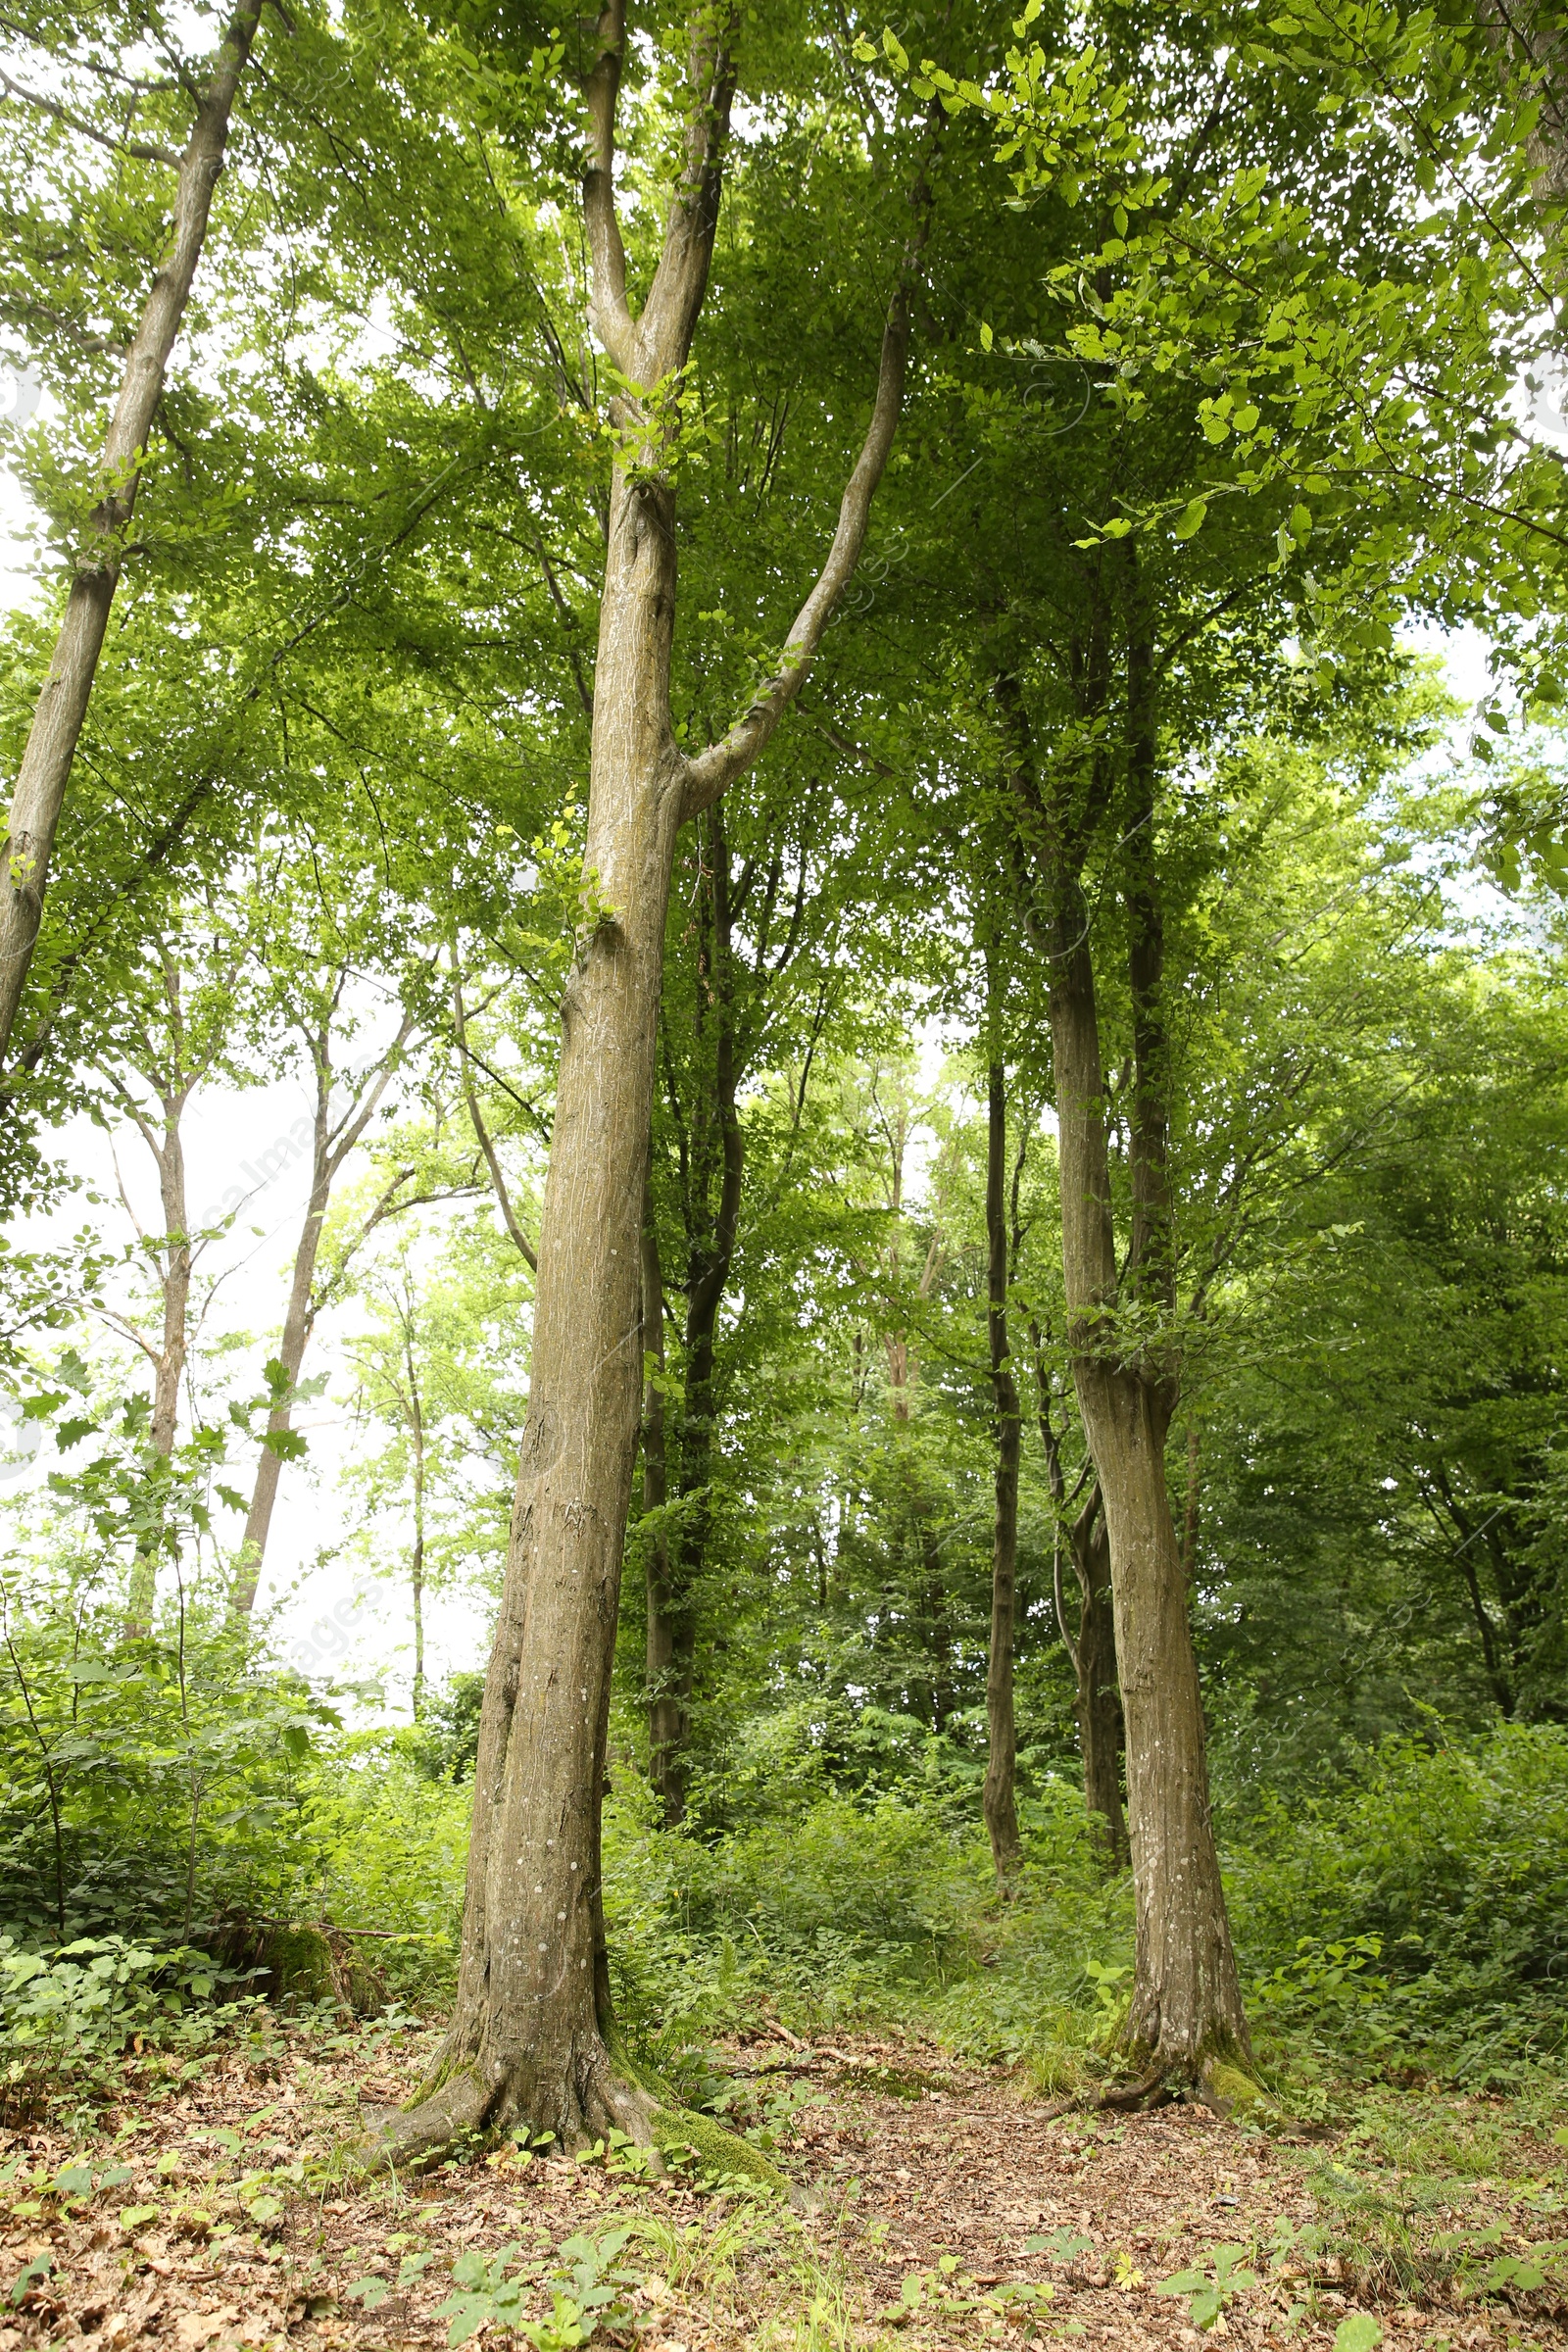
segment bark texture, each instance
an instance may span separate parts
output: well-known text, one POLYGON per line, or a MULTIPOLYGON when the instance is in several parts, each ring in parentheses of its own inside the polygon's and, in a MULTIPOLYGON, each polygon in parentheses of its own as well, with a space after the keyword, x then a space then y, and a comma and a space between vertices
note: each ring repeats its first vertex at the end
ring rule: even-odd
POLYGON ((616 0, 599 17, 597 61, 586 84, 592 146, 584 191, 595 328, 627 387, 612 407, 620 445, 612 475, 594 690, 583 926, 564 996, 557 1105, 540 1229, 530 1394, 503 1594, 482 1707, 457 1995, 451 2028, 426 2094, 381 2140, 383 2155, 429 2147, 467 2128, 524 2123, 571 2150, 616 2127, 647 2143, 654 2135, 654 2099, 631 2081, 612 2011, 600 1875, 600 1829, 615 1622, 643 1383, 643 1231, 662 958, 676 834, 756 757, 798 689, 832 608, 855 566, 901 403, 906 324, 902 289, 890 313, 876 405, 826 566, 787 639, 783 664, 719 745, 690 760, 674 743, 667 688, 676 593, 674 490, 648 396, 684 368, 706 292, 732 90, 728 15, 694 18, 684 160, 666 219, 662 255, 640 320, 630 314, 613 189, 615 109, 625 36, 623 4, 616 0))
POLYGON ((103 491, 79 555, 50 669, 35 710, 12 803, 7 841, 0 858, 0 1063, 6 1056, 39 928, 53 845, 118 582, 124 535, 133 511, 146 446, 204 242, 237 88, 255 37, 263 0, 236 0, 212 74, 200 94, 190 139, 179 161, 172 241, 167 259, 156 273, 125 367, 98 469, 103 491))

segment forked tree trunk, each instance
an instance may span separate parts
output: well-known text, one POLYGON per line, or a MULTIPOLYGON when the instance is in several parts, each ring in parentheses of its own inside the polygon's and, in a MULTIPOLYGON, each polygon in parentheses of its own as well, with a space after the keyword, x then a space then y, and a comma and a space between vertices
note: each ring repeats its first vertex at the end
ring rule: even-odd
POLYGON ((1051 993, 1051 1020, 1057 1085, 1064 1269, 1079 1407, 1102 1489, 1112 1574, 1116 1656, 1125 1725, 1129 1821, 1136 1906, 1136 1983, 1125 2034, 1127 2055, 1149 2086, 1208 2082, 1216 2064, 1251 2064, 1210 1815, 1201 1704, 1188 1615, 1185 1580, 1165 1478, 1164 1449, 1172 1403, 1166 1379, 1119 1356, 1102 1325, 1117 1289, 1095 988, 1080 899, 1074 889, 1068 917, 1056 927, 1051 993))
MULTIPOLYGON (((1043 786, 1016 679, 1000 679, 997 690, 1016 755, 1012 775, 1019 854, 1034 871, 1034 917, 1046 955, 1056 1093, 1064 1288, 1075 1393, 1102 1494, 1110 1558, 1116 1651, 1125 1733, 1129 1828, 1136 1909, 1136 1967, 1124 2050, 1142 2080, 1130 2096, 1160 2096, 1171 2086, 1214 2086, 1215 2070, 1251 2064, 1210 1812, 1203 1721, 1184 1575, 1165 1475, 1165 1440, 1179 1390, 1169 1343, 1118 1332, 1118 1307, 1130 1297, 1142 1312, 1169 1310, 1173 1277, 1166 1146, 1169 1076, 1161 1014, 1161 946, 1153 846, 1153 673, 1135 565, 1127 560, 1129 811, 1121 832, 1131 852, 1127 906, 1136 1084, 1130 1137, 1133 1211, 1126 1276, 1120 1274, 1112 1216, 1102 1066, 1089 911, 1080 882, 1092 831, 1112 809, 1110 765, 1098 748, 1087 775, 1053 774, 1043 786)), ((1105 612, 1098 607, 1079 672, 1086 715, 1101 715, 1110 703, 1105 612)))
POLYGON ((1058 1630, 1073 1672, 1087 1812, 1107 1869, 1118 1870, 1127 1865, 1128 1845, 1121 1788, 1121 1764, 1124 1737, 1117 1674, 1109 1553, 1099 1484, 1091 1480, 1092 1460, 1085 1464, 1069 1496, 1059 1436, 1054 1425, 1051 1387, 1040 1326, 1032 1321, 1040 1430, 1056 1523, 1054 1550, 1054 1597, 1058 1630), (1070 1627, 1061 1572, 1061 1543, 1064 1534, 1079 1596, 1076 1630, 1070 1627), (1088 1482, 1091 1491, 1073 1518, 1066 1515, 1088 1482))
POLYGON ((213 72, 199 98, 190 139, 179 160, 172 246, 154 278, 129 354, 98 468, 103 495, 89 522, 86 547, 79 553, 50 670, 37 703, 12 804, 7 840, 0 858, 0 1063, 6 1056, 39 928, 54 839, 119 581, 123 536, 131 517, 147 444, 207 231, 213 196, 220 172, 233 101, 256 32, 263 0, 239 0, 229 17, 213 72))
MULTIPOLYGON (((673 741, 668 686, 676 587, 675 489, 662 468, 665 446, 623 392, 612 412, 621 436, 612 483, 595 682, 585 867, 592 898, 563 1003, 563 1052, 539 1243, 530 1392, 504 1589, 482 1705, 458 1985, 452 2023, 425 2095, 377 2138, 382 2157, 442 2144, 466 2129, 521 2124, 571 2151, 618 2127, 644 2143, 654 2138, 655 2099, 635 2083, 612 2017, 601 1881, 601 1817, 619 1584, 642 1393, 642 1246, 662 956, 677 831, 752 762, 796 693, 858 554, 901 405, 907 318, 901 277, 885 332, 876 405, 825 566, 788 635, 781 664, 722 742, 688 760, 673 741)), ((625 31, 623 0, 612 0, 599 20, 599 58, 586 85, 593 143, 583 199, 593 260, 594 323, 624 384, 664 387, 685 365, 706 291, 733 83, 727 18, 704 9, 693 20, 685 163, 666 220, 662 251, 641 319, 631 318, 613 193, 614 115, 625 31)))
POLYGON ((1006 1115, 1005 1071, 994 1060, 988 1069, 988 1138, 986 1206, 988 1250, 988 1337, 996 1420, 991 1620, 987 1681, 988 1760, 981 1804, 999 1879, 1004 1883, 1016 1873, 1022 1860, 1016 1806, 1016 1732, 1014 1710, 1014 1658, 1018 1485, 1021 1440, 1020 1402, 1010 1361, 1006 1318, 1009 1255, 1004 1198, 1006 1167, 1006 1115))

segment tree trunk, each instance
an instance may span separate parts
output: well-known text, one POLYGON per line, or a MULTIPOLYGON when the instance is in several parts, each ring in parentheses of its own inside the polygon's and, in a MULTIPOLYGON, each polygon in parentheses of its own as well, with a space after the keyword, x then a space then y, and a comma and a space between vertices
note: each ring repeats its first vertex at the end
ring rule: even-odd
MULTIPOLYGON (((314 1290, 317 1260, 335 1169, 327 1148, 327 1100, 331 1073, 319 1069, 314 1142, 312 1187, 296 1250, 278 1358, 288 1385, 283 1400, 269 1413, 267 1437, 276 1440, 292 1427, 292 1394, 297 1385, 315 1319, 314 1290)), ((276 1446, 262 1443, 253 1492, 230 1592, 229 1608, 235 1618, 248 1618, 253 1610, 280 1481, 283 1455, 276 1446)))
POLYGON ((1097 1325, 1114 1294, 1116 1280, 1094 984, 1087 947, 1063 946, 1052 988, 1051 1018, 1057 1075, 1065 1268, 1069 1310, 1075 1321, 1074 1384, 1102 1494, 1112 1574, 1116 1655, 1126 1732, 1128 1801, 1137 1919, 1136 1976, 1125 2043, 1136 2068, 1159 2079, 1201 2080, 1215 2062, 1250 2061, 1209 1810, 1202 1715, 1182 1567, 1165 1478, 1163 1449, 1171 1405, 1161 1383, 1098 1348, 1097 1325))
MULTIPOLYGON (((724 739, 689 760, 674 743, 668 689, 676 586, 675 492, 660 435, 679 428, 653 422, 627 390, 611 407, 619 441, 612 483, 594 692, 583 929, 564 997, 560 1078, 539 1241, 530 1391, 507 1570, 481 1715, 458 1986, 452 2023, 425 2096, 378 2137, 381 2156, 430 2147, 480 2125, 524 2124, 569 2151, 619 2128, 645 2143, 653 2137, 655 2100, 635 2083, 612 2017, 601 1883, 601 1817, 619 1582, 642 1394, 642 1244, 661 970, 676 834, 753 761, 796 694, 858 555, 901 405, 908 325, 902 276, 884 334, 876 402, 825 566, 791 628, 780 664, 724 739)), ((613 188, 615 104, 625 36, 623 0, 611 0, 598 21, 598 59, 586 81, 591 150, 584 187, 596 328, 624 385, 666 388, 685 366, 707 289, 733 83, 727 13, 693 15, 684 159, 642 318, 631 318, 613 188)))
MULTIPOLYGON (((291 1431, 294 1396, 319 1303, 315 1286, 320 1240, 334 1183, 369 1123, 415 1026, 406 1014, 394 1040, 362 1082, 363 1086, 334 1128, 330 1109, 333 1082, 331 1019, 341 994, 345 972, 329 995, 319 1028, 303 1028, 317 1088, 313 1124, 312 1185, 296 1250, 278 1358, 286 1383, 282 1400, 270 1411, 267 1438, 277 1441, 291 1431)), ((229 1595, 230 1615, 241 1620, 252 1614, 284 1462, 281 1447, 264 1441, 229 1595)))
POLYGON ((567 983, 556 1114, 541 1223, 530 1393, 505 1588, 483 1702, 460 1973, 454 2015, 431 2096, 395 2136, 442 2139, 480 2121, 522 2122, 571 2150, 616 2128, 648 2140, 651 2105, 624 2078, 611 2009, 599 1876, 599 1822, 623 1533, 630 1496, 641 1381, 641 1237, 664 918, 684 784, 667 721, 667 677, 674 596, 673 496, 662 483, 629 479, 619 465, 613 482, 595 692, 587 867, 597 875, 601 911, 567 983))
POLYGON ((1118 1871, 1126 1866, 1129 1850, 1121 1788, 1122 1712, 1116 1655, 1109 1547, 1098 1486, 1084 1518, 1073 1531, 1075 1565, 1081 1593, 1075 1665, 1077 1672, 1076 1712, 1079 1726, 1087 1810, 1097 1827, 1106 1867, 1118 1871))
MULTIPOLYGON (((646 1559, 646 1684, 649 1726, 649 1779, 662 1803, 666 1827, 683 1819, 685 1804, 683 1713, 677 1685, 676 1650, 667 1529, 658 1522, 650 1536, 646 1559)), ((642 1327, 646 1379, 643 1424, 643 1506, 645 1514, 662 1513, 667 1503, 662 1280, 651 1195, 646 1199, 642 1239, 642 1327)))
POLYGON ((988 1331, 996 1424, 991 1624, 987 1680, 988 1760, 981 1804, 998 1875, 1004 1883, 1016 1873, 1022 1859, 1015 1799, 1014 1644, 1018 1486, 1021 1434, 1019 1399, 1010 1362, 1006 1317, 1009 1254, 1004 1200, 1006 1150, 1005 1071, 1000 1061, 991 1062, 988 1073, 988 1141, 986 1205, 988 1248, 988 1331))
POLYGON ((1128 1845, 1121 1788, 1121 1760, 1124 1739, 1116 1661, 1109 1552, 1098 1481, 1074 1519, 1065 1517, 1069 1500, 1076 1500, 1093 1464, 1087 1462, 1069 1499, 1059 1441, 1053 1422, 1051 1389, 1040 1328, 1031 1323, 1039 1404, 1039 1424, 1058 1529, 1054 1547, 1054 1598, 1058 1629, 1074 1674, 1074 1707, 1079 1728, 1086 1808, 1107 1868, 1115 1871, 1127 1866, 1128 1845), (1080 1598, 1076 1635, 1069 1629, 1060 1572, 1061 1534, 1064 1528, 1080 1598))
POLYGON ((213 74, 200 97, 189 141, 179 164, 172 248, 155 276, 129 355, 98 470, 105 493, 88 525, 88 546, 79 554, 50 671, 37 703, 12 804, 7 843, 0 855, 0 1063, 7 1054, 40 923, 51 853, 119 578, 122 541, 134 506, 144 455, 207 230, 214 191, 220 172, 233 99, 255 36, 263 0, 238 0, 228 22, 213 74))
MULTIPOLYGON (((1125 1729, 1129 1825, 1136 1905, 1136 1970, 1124 2048, 1145 2079, 1139 2095, 1158 2095, 1167 2084, 1212 2086, 1215 2069, 1251 2064, 1210 1813, 1202 1713, 1181 1558, 1165 1476, 1165 1441, 1177 1395, 1175 1363, 1159 1341, 1120 1345, 1115 1320, 1123 1291, 1112 1220, 1102 1067, 1088 910, 1080 881, 1091 827, 1110 807, 1109 781, 1099 750, 1088 779, 1054 777, 1042 791, 1017 682, 1002 680, 999 691, 1019 757, 1012 777, 1022 853, 1032 856, 1042 889, 1058 1127, 1064 1286, 1075 1391, 1102 1499, 1111 1571, 1116 1653, 1125 1729)), ((1132 804, 1122 832, 1135 859, 1127 889, 1136 1072, 1131 1135, 1133 1224, 1125 1292, 1142 1304, 1168 1305, 1172 1270, 1165 1143, 1169 1074, 1160 1016, 1160 946, 1154 890, 1152 674, 1136 583, 1129 565, 1128 761, 1132 804)), ((1102 655, 1091 648, 1084 666, 1086 700, 1102 710, 1108 694, 1102 655)))
POLYGON ((423 1601, 426 1540, 425 1519, 426 1458, 424 1415, 411 1321, 404 1321, 405 1368, 408 1382, 410 1434, 413 1461, 414 1543, 411 1563, 411 1587, 415 1653, 411 1711, 416 1724, 422 1717, 425 1680, 423 1601))
MULTIPOLYGON (((695 1685, 697 1611, 711 1531, 716 1329, 738 1237, 744 1171, 744 1138, 737 1106, 740 1072, 735 1034, 730 856, 720 804, 710 811, 707 826, 712 919, 707 973, 699 972, 699 1008, 705 992, 713 1016, 712 1093, 708 1104, 693 1103, 693 1123, 704 1116, 710 1131, 692 1135, 682 1406, 679 1435, 678 1494, 682 1504, 670 1552, 665 1613, 672 1650, 667 1668, 682 1751, 689 1737, 691 1701, 695 1685), (719 1197, 710 1214, 710 1185, 715 1157, 719 1197)), ((685 1755, 665 1751, 679 1792, 674 1819, 684 1810, 685 1755)))
POLYGON ((180 1119, 183 1101, 167 1101, 164 1145, 160 1159, 160 1189, 165 1220, 165 1257, 163 1273, 163 1341, 156 1370, 151 1433, 154 1449, 167 1460, 173 1452, 180 1390, 187 1354, 188 1302, 192 1265, 180 1119))
MULTIPOLYGON (((184 1091, 164 1097, 163 1142, 155 1148, 165 1227, 161 1278, 163 1300, 162 1345, 155 1363, 150 1437, 153 1450, 166 1462, 173 1455, 180 1391, 188 1346, 188 1302, 192 1264, 180 1122, 187 1095, 184 1091)), ((127 1639, 140 1639, 152 1630, 159 1559, 166 1539, 161 1507, 157 1525, 147 1527, 138 1542, 127 1594, 124 1630, 127 1639)))

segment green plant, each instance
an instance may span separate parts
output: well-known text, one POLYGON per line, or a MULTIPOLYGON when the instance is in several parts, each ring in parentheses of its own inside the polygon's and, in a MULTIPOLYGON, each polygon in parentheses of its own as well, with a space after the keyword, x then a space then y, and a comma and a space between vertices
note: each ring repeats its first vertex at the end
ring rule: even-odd
POLYGON ((1200 2330, 1207 2330, 1218 2321, 1226 2303, 1258 2283, 1258 2274, 1246 2264, 1250 2249, 1238 2243, 1215 2246, 1198 2257, 1196 2264, 1157 2283, 1156 2292, 1187 2296, 1190 2322, 1200 2330))
POLYGON ((460 2256, 452 2268, 455 2290, 438 2308, 436 2317, 447 2320, 449 2345, 462 2345, 489 2326, 522 2336, 538 2352, 567 2352, 588 2342, 600 2327, 615 2325, 628 2314, 626 2291, 639 2283, 639 2275, 617 2267, 617 2260, 633 2231, 621 2227, 595 2236, 575 2234, 560 2246, 555 2269, 522 2259, 522 2249, 513 2243, 492 2256, 476 2253, 460 2256), (552 2298, 549 2318, 530 2322, 522 2317, 526 2301, 541 2289, 552 2298))

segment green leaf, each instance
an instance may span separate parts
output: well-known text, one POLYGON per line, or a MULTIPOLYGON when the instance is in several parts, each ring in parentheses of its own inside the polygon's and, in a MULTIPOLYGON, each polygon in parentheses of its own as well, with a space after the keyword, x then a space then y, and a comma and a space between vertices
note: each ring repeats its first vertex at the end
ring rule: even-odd
POLYGON ((895 34, 889 28, 885 28, 882 36, 884 53, 899 73, 907 73, 909 63, 907 54, 895 34))
POLYGON ((377 2310, 392 2298, 391 2284, 384 2278, 371 2276, 350 2282, 340 2290, 344 2297, 358 2301, 366 2312, 377 2310))
POLYGON ((1173 536, 1180 541, 1188 540, 1196 536, 1203 524, 1207 511, 1207 501, 1199 497, 1189 503, 1173 526, 1173 536))
POLYGON ((1339 2324, 1334 2341, 1334 2352, 1373 2352, 1373 2348, 1383 2341, 1384 2331, 1378 2321, 1369 2315, 1357 2313, 1348 2316, 1339 2324))

